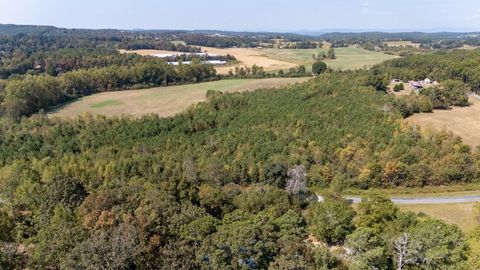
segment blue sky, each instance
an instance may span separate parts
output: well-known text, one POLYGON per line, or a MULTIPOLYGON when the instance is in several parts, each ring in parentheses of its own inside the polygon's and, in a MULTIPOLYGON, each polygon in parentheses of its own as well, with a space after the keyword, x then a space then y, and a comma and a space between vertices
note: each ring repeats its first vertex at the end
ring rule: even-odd
POLYGON ((263 31, 336 30, 384 30, 395 31, 410 30, 433 31, 449 30, 454 31, 480 31, 480 0, 306 0, 173 0, 137 0, 131 1, 119 0, 0 0, 0 23, 56 25, 60 27, 77 28, 158 29, 208 29, 254 31, 263 31))

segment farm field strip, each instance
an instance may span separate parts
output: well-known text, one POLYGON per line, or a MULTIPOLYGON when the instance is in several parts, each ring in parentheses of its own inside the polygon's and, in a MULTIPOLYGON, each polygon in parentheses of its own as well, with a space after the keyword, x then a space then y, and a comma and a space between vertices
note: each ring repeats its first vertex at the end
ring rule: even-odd
POLYGON ((59 107, 49 112, 49 116, 70 117, 74 117, 85 113, 100 114, 108 116, 116 116, 124 114, 138 117, 147 114, 157 114, 163 117, 172 116, 184 110, 189 106, 205 100, 205 95, 208 90, 218 90, 224 92, 236 92, 249 91, 264 88, 282 87, 291 84, 308 80, 308 78, 273 78, 269 79, 251 79, 225 80, 195 84, 153 88, 140 90, 133 90, 106 92, 90 95, 59 107))

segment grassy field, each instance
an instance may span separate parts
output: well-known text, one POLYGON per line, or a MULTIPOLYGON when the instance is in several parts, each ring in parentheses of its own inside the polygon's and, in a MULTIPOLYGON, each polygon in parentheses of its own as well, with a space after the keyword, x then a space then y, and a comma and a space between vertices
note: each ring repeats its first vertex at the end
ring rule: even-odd
MULTIPOLYGON (((412 211, 418 213, 422 212, 431 217, 442 220, 450 224, 456 224, 465 232, 469 232, 479 225, 474 219, 472 210, 474 203, 465 203, 463 204, 437 204, 399 205, 399 208, 403 211, 412 211)), ((392 197, 403 198, 444 197, 449 197, 475 195, 480 194, 480 184, 476 183, 461 185, 453 186, 437 186, 418 188, 409 188, 381 189, 375 190, 392 197)), ((355 195, 359 196, 372 191, 358 190, 350 190, 345 192, 350 195, 355 195)))
MULTIPOLYGON (((347 47, 335 49, 336 59, 332 60, 326 59, 325 61, 331 68, 340 70, 353 69, 357 69, 366 67, 370 67, 374 65, 390 59, 396 58, 396 56, 386 54, 378 52, 370 51, 361 48, 347 47)), ((326 49, 264 49, 265 57, 296 64, 310 65, 314 62, 312 55, 316 55, 326 53, 326 49)))
MULTIPOLYGON (((345 193, 346 194, 354 196, 360 196, 370 193, 368 192, 376 191, 391 197, 400 197, 405 198, 414 197, 418 198, 429 197, 445 197, 475 195, 480 195, 480 183, 469 183, 471 184, 466 184, 446 186, 430 186, 414 188, 406 187, 399 187, 387 189, 354 190, 346 190, 345 193)), ((324 190, 318 190, 317 193, 322 193, 324 190)))
POLYGON ((293 83, 305 81, 309 78, 272 78, 274 79, 238 80, 225 80, 196 84, 155 88, 140 90, 133 90, 109 92, 100 93, 84 97, 55 109, 48 113, 51 116, 68 117, 74 117, 88 112, 94 114, 100 114, 108 116, 115 116, 124 114, 134 116, 140 116, 153 113, 164 117, 173 115, 179 113, 189 106, 205 100, 205 95, 208 90, 217 90, 231 92, 238 92, 258 89, 261 88, 269 88, 285 86, 293 83))
POLYGON ((474 50, 479 48, 479 46, 465 45, 464 45, 460 48, 463 49, 470 50, 474 50))
POLYGON ((479 146, 480 144, 480 97, 474 96, 470 97, 471 106, 467 107, 455 107, 450 110, 436 110, 432 113, 428 113, 416 114, 406 119, 407 122, 411 124, 417 124, 426 129, 440 130, 445 129, 462 138, 464 142, 474 147, 479 146))
POLYGON ((447 204, 425 205, 403 205, 399 207, 403 211, 411 211, 419 213, 421 212, 426 214, 431 217, 445 221, 446 223, 458 225, 464 232, 469 232, 473 230, 478 225, 474 218, 472 214, 473 204, 468 202, 467 204, 447 204))

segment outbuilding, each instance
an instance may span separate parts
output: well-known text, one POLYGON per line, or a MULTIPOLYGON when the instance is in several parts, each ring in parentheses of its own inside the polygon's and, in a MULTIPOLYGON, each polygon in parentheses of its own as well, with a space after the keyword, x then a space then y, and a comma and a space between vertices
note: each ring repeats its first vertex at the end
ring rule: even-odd
POLYGON ((398 79, 392 79, 391 82, 393 84, 397 84, 402 83, 402 80, 398 79))

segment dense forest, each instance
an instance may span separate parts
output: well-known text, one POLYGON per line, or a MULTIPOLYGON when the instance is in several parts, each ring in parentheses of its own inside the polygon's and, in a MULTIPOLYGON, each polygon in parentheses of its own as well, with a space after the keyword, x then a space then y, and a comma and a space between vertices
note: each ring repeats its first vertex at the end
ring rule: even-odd
MULTIPOLYGON (((85 115, 74 119, 50 118, 41 110, 74 98, 101 91, 196 82, 219 79, 213 67, 193 58, 192 65, 171 66, 160 59, 117 53, 118 48, 155 48, 174 45, 177 50, 194 51, 198 48, 171 42, 180 37, 202 35, 194 42, 216 42, 217 47, 231 40, 211 33, 191 33, 180 31, 69 30, 50 27, 0 26, 0 69, 3 73, 0 85, 0 269, 276 269, 284 270, 363 269, 479 269, 480 227, 468 237, 458 227, 418 214, 402 212, 384 195, 370 192, 355 208, 339 195, 346 189, 413 187, 476 183, 480 180, 480 149, 473 149, 448 132, 434 132, 403 124, 403 118, 414 112, 468 105, 467 92, 480 89, 477 73, 480 53, 463 51, 411 56, 390 61, 368 70, 334 72, 318 61, 313 69, 317 77, 307 82, 280 89, 269 89, 240 93, 207 92, 207 102, 200 103, 173 117, 163 118, 153 115, 136 118, 85 115), (421 91, 420 95, 399 99, 384 92, 391 78, 422 79, 426 77, 441 81, 438 87, 421 91), (314 191, 322 191, 325 199, 320 203, 314 191)), ((224 77, 251 78, 270 76, 305 76, 307 67, 302 66, 274 75, 255 65, 247 68, 237 68, 224 77)), ((269 34, 239 35, 236 41, 269 39, 269 34)))
POLYGON ((0 79, 5 79, 13 75, 30 73, 35 74, 46 72, 51 75, 82 68, 103 67, 113 65, 126 65, 138 62, 142 57, 133 55, 123 55, 113 48, 126 49, 156 49, 187 52, 199 52, 201 49, 179 44, 176 45, 168 41, 146 40, 111 40, 102 38, 98 39, 89 37, 74 37, 70 36, 64 37, 27 36, 22 35, 20 36, 0 36, 0 79))
MULTIPOLYGON (((259 46, 262 41, 261 39, 249 37, 242 37, 234 36, 236 37, 228 36, 212 36, 197 34, 199 35, 192 35, 184 36, 183 39, 187 45, 203 46, 221 48, 244 47, 255 47, 259 46)), ((269 42, 269 40, 265 38, 264 42, 269 42)))
POLYGON ((309 191, 313 187, 331 187, 335 192, 351 187, 359 188, 436 185, 478 181, 479 154, 448 133, 425 133, 418 129, 401 125, 401 113, 391 105, 392 98, 374 89, 369 72, 325 73, 310 82, 283 89, 228 94, 212 91, 207 94, 208 100, 175 117, 162 119, 152 115, 137 119, 96 117, 88 116, 70 120, 52 119, 42 115, 19 120, 4 118, 0 120, 0 182, 4 204, 0 226, 2 241, 9 244, 2 249, 0 261, 7 270, 13 265, 38 269, 280 269, 394 269, 400 264, 407 269, 443 269, 464 266, 468 263, 469 252, 465 237, 458 228, 423 216, 401 213, 384 196, 372 194, 355 210, 336 195, 329 195, 324 203, 318 203, 309 191), (319 242, 343 247, 336 251, 319 242), (408 260, 399 260, 404 250, 408 253, 408 260))

